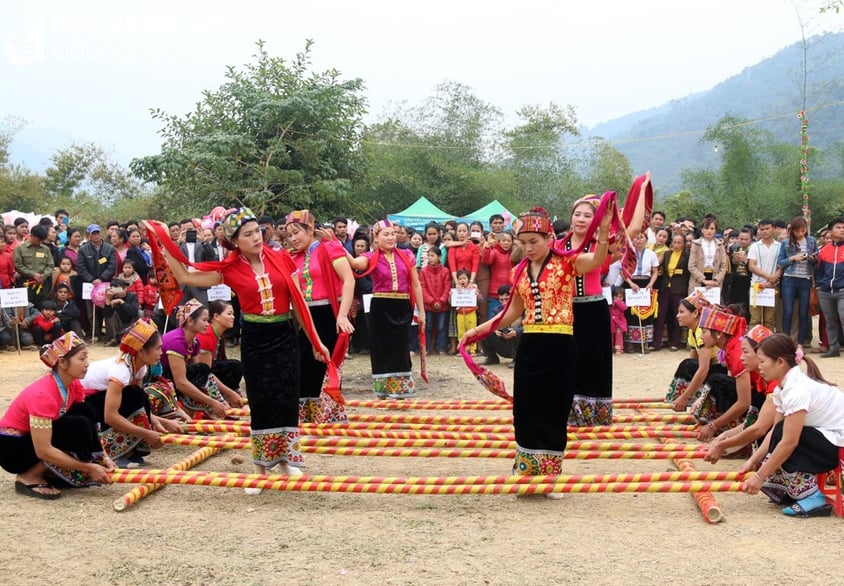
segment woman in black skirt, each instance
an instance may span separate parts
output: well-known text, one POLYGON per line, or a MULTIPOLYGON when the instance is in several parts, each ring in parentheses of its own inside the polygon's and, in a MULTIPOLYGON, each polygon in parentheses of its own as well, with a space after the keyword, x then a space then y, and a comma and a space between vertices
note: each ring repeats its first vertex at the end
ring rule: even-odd
POLYGON ((20 495, 49 500, 59 499, 61 493, 54 485, 88 486, 111 483, 110 475, 115 469, 114 463, 105 455, 97 433, 95 414, 84 402, 84 391, 81 381, 88 367, 88 350, 81 338, 72 332, 60 337, 42 350, 41 361, 53 370, 24 389, 12 402, 0 422, 0 467, 16 475, 15 490, 20 495))
MULTIPOLYGON (((519 217, 520 223, 517 235, 525 257, 515 270, 513 291, 508 306, 502 315, 467 331, 461 342, 488 335, 496 328, 506 327, 523 315, 523 332, 516 355, 514 373, 513 412, 516 444, 516 455, 512 473, 518 475, 560 475, 567 439, 566 426, 572 404, 578 365, 577 349, 573 333, 574 317, 573 300, 575 274, 584 274, 600 266, 607 254, 610 222, 614 207, 611 202, 598 229, 596 251, 575 256, 556 251, 552 246, 554 238, 552 223, 544 209, 535 208, 519 217)), ((560 493, 548 493, 556 498, 560 493)))
POLYGON ((750 473, 741 488, 750 495, 762 491, 773 500, 780 502, 786 497, 794 503, 782 509, 783 514, 794 517, 828 516, 832 509, 819 489, 816 475, 836 468, 839 464, 840 447, 844 447, 844 393, 824 380, 813 361, 804 357, 787 334, 778 333, 764 340, 757 351, 760 373, 767 380, 779 380, 780 384, 773 393, 773 402, 776 409, 775 423, 764 442, 745 464, 740 471, 750 473), (801 362, 806 362, 806 374, 799 367, 801 362))

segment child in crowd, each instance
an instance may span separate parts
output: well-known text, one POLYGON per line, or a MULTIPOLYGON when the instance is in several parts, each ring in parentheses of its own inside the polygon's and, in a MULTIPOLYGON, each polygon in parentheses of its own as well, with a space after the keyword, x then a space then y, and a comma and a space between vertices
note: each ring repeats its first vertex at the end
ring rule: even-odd
POLYGON ((63 329, 66 333, 72 331, 81 338, 85 337, 82 329, 80 320, 81 312, 78 306, 72 298, 71 288, 66 284, 62 283, 54 287, 52 295, 57 307, 56 314, 60 321, 63 329))
POLYGON ((426 252, 426 262, 420 272, 420 282, 423 293, 424 306, 426 311, 426 335, 429 353, 435 348, 439 354, 445 354, 446 348, 446 319, 449 313, 450 274, 447 268, 441 264, 441 251, 437 245, 431 245, 426 252), (434 332, 436 332, 436 345, 434 338, 434 332))
POLYGON ((611 332, 616 355, 622 355, 624 344, 624 334, 627 330, 627 323, 625 313, 628 309, 624 300, 624 290, 621 286, 614 289, 613 302, 609 307, 611 320, 610 321, 611 332))
POLYGON ((66 285, 68 288, 69 298, 73 298, 73 287, 78 279, 78 274, 73 268, 72 260, 67 256, 61 258, 58 266, 53 269, 52 276, 52 281, 53 293, 59 285, 66 285))
POLYGON ((148 272, 148 283, 143 289, 143 301, 141 305, 144 318, 151 319, 154 317, 157 304, 159 300, 159 294, 157 286, 157 279, 156 279, 153 271, 148 272))
MULTIPOLYGON (((474 305, 462 305, 456 307, 456 317, 457 339, 461 339, 467 330, 477 327, 477 312, 479 295, 477 285, 470 283, 470 273, 467 269, 462 269, 457 272, 457 287, 455 292, 459 293, 468 289, 473 289, 475 292, 475 301, 474 305)), ((467 348, 470 353, 475 354, 477 350, 477 343, 471 343, 467 348)), ((453 297, 452 305, 455 305, 453 297)))
POLYGON ((56 315, 57 307, 56 301, 48 299, 43 302, 40 314, 34 317, 31 323, 30 331, 37 346, 42 346, 51 342, 64 334, 60 318, 56 315))
MULTIPOLYGON (((126 290, 127 293, 133 293, 137 297, 139 309, 143 305, 145 288, 142 280, 136 271, 134 261, 130 259, 126 259, 123 263, 121 279, 127 283, 126 290)), ((143 315, 139 310, 139 316, 143 315)))

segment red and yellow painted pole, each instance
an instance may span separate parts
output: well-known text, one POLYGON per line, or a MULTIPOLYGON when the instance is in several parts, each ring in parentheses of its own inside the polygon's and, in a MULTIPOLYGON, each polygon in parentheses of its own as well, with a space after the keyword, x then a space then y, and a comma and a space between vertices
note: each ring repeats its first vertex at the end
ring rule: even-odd
POLYGON ((291 491, 413 494, 440 495, 463 494, 539 494, 553 492, 580 493, 671 493, 708 491, 713 492, 738 492, 742 484, 738 480, 718 481, 685 480, 681 481, 611 482, 594 483, 566 482, 559 477, 539 477, 546 482, 537 481, 534 476, 531 483, 505 482, 476 483, 424 484, 336 481, 327 476, 317 479, 306 476, 291 478, 284 476, 273 476, 253 474, 216 473, 192 471, 142 470, 118 470, 111 475, 114 483, 137 483, 178 484, 235 488, 261 488, 267 490, 291 491))

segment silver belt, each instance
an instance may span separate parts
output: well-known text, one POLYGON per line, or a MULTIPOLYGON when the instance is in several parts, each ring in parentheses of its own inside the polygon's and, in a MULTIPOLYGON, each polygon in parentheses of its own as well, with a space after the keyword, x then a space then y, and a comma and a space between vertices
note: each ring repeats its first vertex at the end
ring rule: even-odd
POLYGON ((573 303, 584 303, 591 302, 599 300, 606 300, 603 294, 595 294, 597 295, 583 296, 577 296, 573 298, 573 303))
MULTIPOLYGON (((321 299, 323 300, 318 300, 308 301, 307 304, 310 307, 321 306, 330 304, 330 300, 328 299, 321 299)), ((339 297, 338 299, 338 303, 340 301, 339 297)))

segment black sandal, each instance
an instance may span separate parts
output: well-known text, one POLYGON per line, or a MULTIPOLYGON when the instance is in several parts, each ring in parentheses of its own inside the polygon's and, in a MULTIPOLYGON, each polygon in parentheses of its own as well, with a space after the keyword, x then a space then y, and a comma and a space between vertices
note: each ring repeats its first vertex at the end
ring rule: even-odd
POLYGON ((61 493, 51 494, 42 493, 35 490, 36 489, 45 489, 54 488, 50 484, 46 483, 25 484, 19 481, 15 481, 15 492, 21 495, 44 500, 55 500, 61 497, 61 493))

